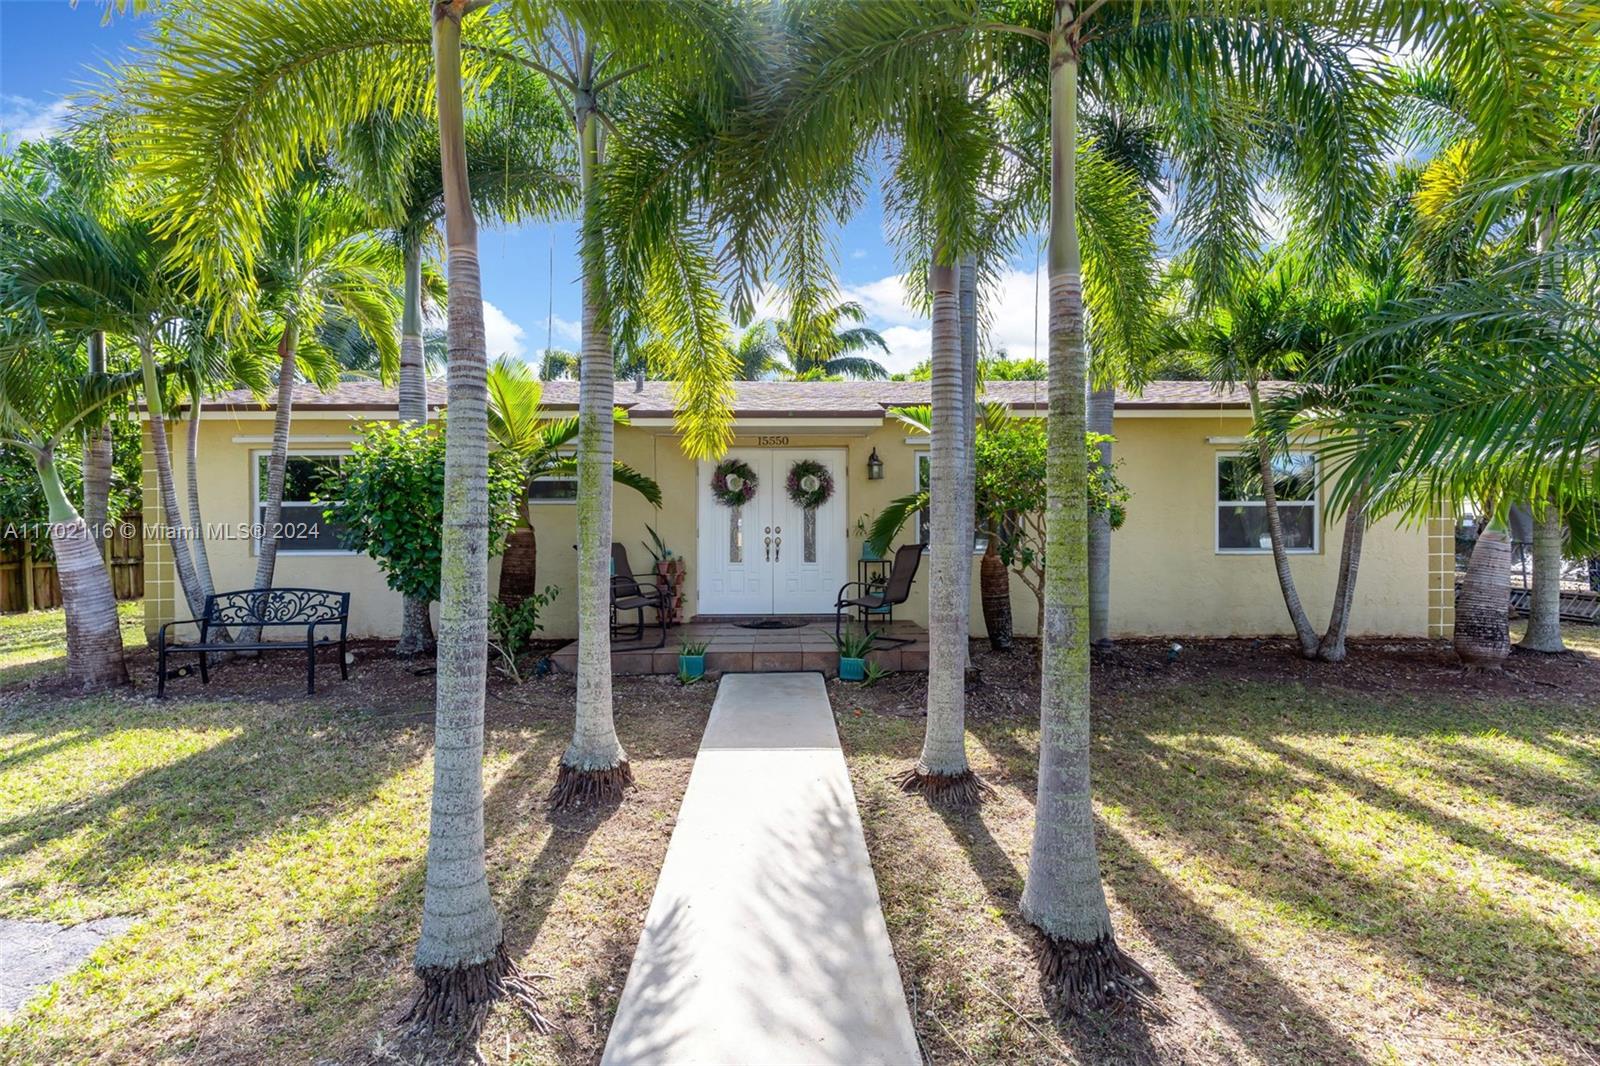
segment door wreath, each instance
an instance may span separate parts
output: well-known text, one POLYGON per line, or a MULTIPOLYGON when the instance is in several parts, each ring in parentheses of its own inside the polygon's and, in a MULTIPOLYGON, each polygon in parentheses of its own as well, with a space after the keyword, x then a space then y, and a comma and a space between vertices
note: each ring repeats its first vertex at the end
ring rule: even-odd
POLYGON ((710 486, 714 500, 730 509, 729 522, 729 562, 734 563, 743 563, 742 505, 754 497, 758 484, 758 478, 749 465, 742 460, 730 458, 722 461, 714 469, 710 486))
POLYGON ((813 459, 802 459, 791 465, 786 481, 787 494, 792 502, 803 509, 803 555, 805 563, 817 562, 816 535, 816 509, 824 505, 833 496, 834 486, 832 475, 825 465, 813 459))

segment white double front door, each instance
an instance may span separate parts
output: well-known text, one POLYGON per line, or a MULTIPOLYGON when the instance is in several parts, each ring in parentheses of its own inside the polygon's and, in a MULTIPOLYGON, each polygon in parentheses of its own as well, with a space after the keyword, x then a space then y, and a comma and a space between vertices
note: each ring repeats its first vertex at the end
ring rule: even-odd
POLYGON ((708 615, 831 614, 837 593, 847 579, 846 476, 845 449, 734 449, 723 458, 745 461, 759 482, 752 500, 735 509, 716 501, 709 486, 717 463, 703 461, 698 464, 698 613, 708 615), (806 511, 789 498, 785 484, 792 465, 807 458, 826 466, 833 479, 833 496, 811 514, 809 526, 806 511))

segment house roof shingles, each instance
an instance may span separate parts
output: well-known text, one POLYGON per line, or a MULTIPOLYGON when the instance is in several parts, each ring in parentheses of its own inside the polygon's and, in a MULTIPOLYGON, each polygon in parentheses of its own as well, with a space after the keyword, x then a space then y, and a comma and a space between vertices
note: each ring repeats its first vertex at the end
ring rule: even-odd
MULTIPOLYGON (((930 384, 925 381, 762 381, 734 383, 733 409, 737 418, 879 418, 888 407, 931 402, 930 384)), ((1151 381, 1137 394, 1118 389, 1116 407, 1127 410, 1210 410, 1248 407, 1248 397, 1243 387, 1219 388, 1205 381, 1151 381)), ((371 379, 346 380, 325 393, 308 384, 295 385, 293 400, 296 411, 379 411, 397 406, 397 391, 371 379)), ((617 383, 615 401, 635 418, 667 418, 673 416, 672 382, 646 381, 641 387, 625 378, 617 383)), ((1047 383, 1030 381, 993 381, 984 385, 983 399, 1019 410, 1043 410, 1047 405, 1047 383)), ((205 411, 267 410, 274 406, 270 397, 264 402, 245 390, 232 390, 205 401, 205 411)), ((576 410, 579 383, 562 379, 544 384, 543 405, 552 410, 576 410)), ((430 385, 430 408, 444 407, 445 383, 437 380, 430 385)), ((1262 391, 1270 395, 1286 383, 1266 382, 1262 391)))

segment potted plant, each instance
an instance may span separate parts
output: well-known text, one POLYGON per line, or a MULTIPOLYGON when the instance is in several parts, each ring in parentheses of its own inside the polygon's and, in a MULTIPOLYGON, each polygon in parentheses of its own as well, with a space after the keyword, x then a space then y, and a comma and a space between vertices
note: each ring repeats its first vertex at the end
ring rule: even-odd
POLYGON ((865 512, 855 521, 855 531, 862 540, 861 558, 865 560, 878 560, 883 558, 883 553, 872 545, 870 538, 870 527, 872 516, 870 512, 865 512))
POLYGON ((871 651, 876 635, 871 632, 860 632, 852 630, 841 634, 835 641, 839 654, 839 676, 841 680, 854 681, 863 681, 866 675, 866 656, 871 651))
POLYGON ((705 656, 708 646, 706 642, 685 641, 681 644, 679 659, 679 677, 685 679, 701 678, 704 674, 705 666, 705 656))
POLYGON ((653 527, 647 524, 646 528, 650 541, 643 543, 654 559, 654 571, 663 578, 668 588, 668 624, 678 624, 681 620, 681 599, 686 571, 686 561, 681 557, 676 556, 653 527))

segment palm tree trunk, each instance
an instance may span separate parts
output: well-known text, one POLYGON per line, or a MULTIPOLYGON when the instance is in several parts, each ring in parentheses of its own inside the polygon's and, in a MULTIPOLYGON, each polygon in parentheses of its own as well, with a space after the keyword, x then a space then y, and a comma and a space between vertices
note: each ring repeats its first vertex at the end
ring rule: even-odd
MULTIPOLYGON (((421 934, 413 964, 423 986, 409 1016, 418 1030, 455 1029, 474 1039, 491 1002, 506 995, 523 1004, 533 1003, 504 947, 503 929, 489 891, 485 858, 482 775, 488 622, 487 363, 475 221, 468 190, 460 77, 460 22, 467 0, 435 0, 433 15, 450 291, 448 396, 441 573, 441 636, 438 643, 433 781, 421 934)), ((539 1032, 548 1026, 526 1005, 539 1032)))
POLYGON ((612 537, 613 408, 615 368, 604 307, 603 255, 594 221, 598 208, 599 120, 590 110, 578 112, 584 227, 582 348, 576 462, 578 478, 578 640, 576 705, 573 737, 563 755, 549 802, 558 810, 590 801, 605 802, 619 798, 632 780, 632 771, 614 727, 610 638, 610 548, 612 537))
POLYGON ((1068 1011, 1100 1008, 1149 981, 1140 967, 1117 948, 1098 865, 1090 777, 1090 689, 1087 587, 1087 470, 1083 458, 1086 361, 1080 255, 1074 214, 1077 74, 1076 43, 1066 37, 1073 17, 1071 5, 1058 0, 1050 45, 1051 131, 1051 218, 1049 241, 1049 386, 1045 596, 1041 654, 1041 738, 1035 824, 1021 912, 1043 937, 1039 956, 1043 980, 1057 1002, 1068 1011))
POLYGON ((998 552, 998 530, 988 530, 988 543, 980 564, 980 579, 983 615, 991 649, 1003 652, 1012 651, 1014 639, 1010 592, 1009 572, 998 552))
POLYGON ((197 396, 191 401, 186 434, 186 478, 188 517, 195 559, 196 575, 202 594, 208 596, 215 591, 213 576, 210 568, 200 497, 198 466, 198 446, 201 421, 201 399, 197 396))
MULTIPOLYGON (((1096 510, 1088 516, 1088 557, 1089 631, 1091 643, 1097 646, 1110 644, 1111 525, 1109 516, 1096 510)), ((1089 432, 1109 436, 1113 431, 1115 389, 1109 385, 1089 391, 1087 416, 1089 432)), ((1108 440, 1098 444, 1099 460, 1102 467, 1109 469, 1113 460, 1112 443, 1108 440)))
POLYGON ((156 468, 158 494, 163 514, 163 535, 173 556, 174 568, 192 616, 199 617, 204 614, 205 594, 196 571, 189 545, 189 536, 183 528, 183 513, 180 509, 172 470, 169 443, 166 428, 164 403, 154 360, 153 347, 148 337, 140 338, 141 361, 148 418, 146 424, 156 468))
POLYGON ((1541 511, 1535 515, 1532 543, 1532 580, 1527 630, 1517 647, 1525 650, 1547 653, 1560 653, 1566 651, 1561 630, 1560 611, 1563 528, 1560 511, 1554 503, 1547 501, 1541 511))
POLYGON ((99 691, 128 683, 114 592, 110 576, 85 522, 65 494, 54 461, 53 444, 47 444, 35 454, 36 466, 49 507, 50 531, 66 622, 68 676, 71 683, 84 691, 99 691))
POLYGON ((531 524, 527 523, 519 526, 507 536, 501 558, 501 569, 497 596, 500 602, 509 607, 515 607, 536 591, 537 543, 536 533, 531 524))
MULTIPOLYGON (((298 329, 292 318, 283 328, 278 347, 280 363, 272 447, 269 455, 268 478, 264 507, 261 512, 256 567, 252 588, 263 589, 273 585, 292 417, 293 389, 297 370, 298 329)), ((259 639, 260 627, 241 629, 241 641, 248 643, 259 639)))
MULTIPOLYGON (((87 431, 84 448, 83 471, 83 516, 97 549, 103 550, 109 514, 109 495, 113 466, 112 432, 110 425, 101 425, 87 431)), ((104 331, 94 331, 88 339, 88 369, 92 375, 106 372, 105 337, 104 331)))
POLYGON ((1367 520, 1364 489, 1353 496, 1346 517, 1338 578, 1328 626, 1318 645, 1317 658, 1327 662, 1340 662, 1346 658, 1346 640, 1367 520))
POLYGON ((977 421, 978 330, 977 295, 977 260, 975 254, 968 254, 961 259, 958 295, 961 331, 961 421, 963 450, 958 467, 962 534, 965 544, 962 556, 964 567, 961 589, 962 644, 965 673, 972 673, 970 628, 972 567, 972 548, 976 538, 975 501, 975 445, 977 421))
MULTIPOLYGON (((427 422, 428 393, 422 330, 422 251, 419 237, 409 233, 405 240, 405 301, 402 315, 398 388, 398 414, 401 421, 421 425, 427 422)), ((436 645, 431 621, 429 600, 406 596, 403 611, 403 630, 394 653, 402 659, 431 653, 436 645)))
POLYGON ((930 577, 928 599, 929 659, 925 740, 918 762, 900 777, 901 788, 950 805, 969 805, 982 801, 983 786, 970 769, 966 756, 964 727, 967 618, 962 613, 965 598, 962 587, 970 583, 970 513, 962 514, 961 470, 967 432, 962 422, 964 375, 956 270, 941 249, 935 248, 929 281, 932 294, 932 403, 930 457, 930 577), (969 539, 961 543, 964 529, 969 539))
POLYGON ((1475 543, 1455 606, 1453 645, 1460 660, 1470 669, 1498 670, 1510 651, 1508 622, 1509 602, 1510 543, 1506 535, 1498 530, 1485 530, 1475 543))
MULTIPOLYGON (((1257 447, 1258 466, 1262 480, 1263 504, 1277 579, 1303 658, 1316 658, 1319 640, 1299 597, 1290 566, 1277 501, 1271 449, 1264 440, 1257 447)), ((1253 420, 1259 424, 1261 414, 1258 385, 1253 381, 1247 384, 1253 420)))

